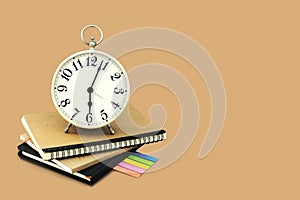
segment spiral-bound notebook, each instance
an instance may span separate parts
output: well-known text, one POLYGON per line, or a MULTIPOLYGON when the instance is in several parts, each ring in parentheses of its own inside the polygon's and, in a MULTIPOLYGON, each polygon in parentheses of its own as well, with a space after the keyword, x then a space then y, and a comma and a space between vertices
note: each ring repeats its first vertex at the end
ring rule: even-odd
MULTIPOLYGON (((99 153, 91 154, 84 155, 75 157, 58 159, 54 159, 50 160, 57 165, 62 168, 66 171, 70 173, 74 173, 98 163, 115 156, 120 154, 124 152, 124 151, 128 151, 135 148, 135 146, 133 147, 128 147, 120 149, 113 150, 99 153)), ((20 140, 25 143, 37 152, 37 149, 30 138, 28 134, 21 134, 20 136, 20 140)))
MULTIPOLYGON (((42 159, 47 160, 81 155, 91 153, 102 152, 115 149, 149 143, 157 142, 166 139, 166 132, 163 130, 156 130, 152 127, 146 128, 139 128, 135 126, 132 126, 132 121, 126 118, 120 120, 118 124, 112 122, 112 125, 116 133, 112 135, 104 133, 103 129, 92 130, 78 129, 80 133, 74 132, 64 133, 64 130, 67 125, 67 123, 58 113, 55 112, 51 113, 41 113, 24 115, 21 120, 23 125, 42 158, 42 159), (126 133, 122 131, 126 129, 126 133)), ((134 121, 143 121, 143 117, 135 110, 131 110, 131 115, 134 121)))
POLYGON ((55 163, 51 161, 46 161, 41 158, 38 152, 31 148, 28 144, 24 143, 18 146, 18 151, 19 149, 18 156, 21 158, 30 162, 49 169, 57 172, 61 174, 91 185, 92 185, 101 179, 114 169, 111 169, 115 166, 125 158, 130 155, 142 145, 135 147, 129 152, 126 151, 118 155, 108 159, 89 167, 79 171, 75 173, 70 173, 65 170, 55 163))

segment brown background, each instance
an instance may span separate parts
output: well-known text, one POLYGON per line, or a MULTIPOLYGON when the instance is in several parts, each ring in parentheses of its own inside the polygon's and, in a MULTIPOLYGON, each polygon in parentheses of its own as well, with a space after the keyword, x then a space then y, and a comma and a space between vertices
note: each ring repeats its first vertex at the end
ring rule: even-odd
MULTIPOLYGON (((300 36, 299 21, 300 17, 298 1, 283 1, 279 4, 272 1, 243 2, 239 1, 208 1, 193 3, 188 1, 178 4, 173 1, 122 2, 102 1, 60 2, 7 1, 1 5, 1 118, 2 129, 1 156, 1 198, 51 199, 58 198, 86 199, 93 198, 131 198, 135 197, 143 199, 163 198, 220 199, 299 199, 300 172, 299 100, 299 56, 300 36), (135 52, 122 57, 121 61, 128 70, 139 64, 154 62, 166 64, 175 68, 187 77, 197 92, 201 113, 201 125, 193 143, 180 159, 170 166, 162 170, 148 174, 136 179, 116 173, 111 174, 93 187, 90 187, 22 161, 17 156, 18 135, 24 131, 20 121, 21 114, 35 112, 54 111, 50 95, 50 84, 53 73, 59 63, 70 54, 87 48, 80 42, 79 33, 81 28, 88 24, 98 24, 105 32, 105 38, 132 28, 153 26, 173 29, 192 37, 206 49, 218 66, 226 87, 227 97, 227 116, 222 136, 211 154, 203 160, 198 159, 199 148, 209 124, 210 114, 210 104, 208 93, 201 77, 193 75, 192 67, 174 55, 150 50, 141 52, 135 52)), ((180 117, 177 100, 170 92, 157 86, 147 86, 133 95, 132 101, 145 115, 150 105, 158 101, 165 105, 168 115, 166 126, 170 138, 174 137, 180 117), (162 95, 158 99, 152 98, 154 94, 162 95)), ((147 148, 142 151, 147 152, 147 148)))

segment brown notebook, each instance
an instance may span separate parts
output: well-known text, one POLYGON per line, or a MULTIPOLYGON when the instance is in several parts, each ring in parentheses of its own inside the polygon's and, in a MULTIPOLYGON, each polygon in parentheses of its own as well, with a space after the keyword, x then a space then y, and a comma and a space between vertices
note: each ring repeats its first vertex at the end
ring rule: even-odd
MULTIPOLYGON (((98 153, 91 155, 85 155, 77 157, 66 158, 57 160, 57 159, 50 160, 62 168, 66 171, 70 173, 74 173, 81 170, 89 167, 95 164, 120 154, 124 152, 124 151, 128 151, 136 147, 128 147, 126 148, 113 150, 100 153, 98 153)), ((38 150, 31 140, 29 135, 25 133, 20 135, 20 140, 26 143, 33 149, 36 151, 38 150)))
POLYGON ((166 139, 166 132, 163 130, 158 130, 150 126, 148 127, 140 127, 133 123, 132 120, 139 123, 144 121, 142 116, 136 110, 130 110, 132 119, 127 117, 123 113, 129 112, 127 108, 118 119, 118 121, 111 124, 115 131, 115 135, 105 134, 102 128, 90 130, 77 128, 78 132, 64 133, 64 130, 67 125, 67 123, 57 112, 47 113, 27 114, 22 117, 21 121, 37 150, 43 159, 46 160, 61 158, 99 152, 103 152, 126 147, 130 147, 142 144, 157 142, 166 139))

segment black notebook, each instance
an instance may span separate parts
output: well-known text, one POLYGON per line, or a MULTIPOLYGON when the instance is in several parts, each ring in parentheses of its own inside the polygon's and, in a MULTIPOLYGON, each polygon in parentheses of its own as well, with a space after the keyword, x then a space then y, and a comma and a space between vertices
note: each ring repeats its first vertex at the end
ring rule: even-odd
POLYGON ((70 173, 66 171, 62 168, 50 160, 51 161, 46 161, 42 159, 38 152, 31 148, 28 144, 24 143, 23 143, 17 146, 19 151, 18 154, 19 157, 30 162, 41 166, 46 168, 57 172, 61 174, 72 178, 80 181, 87 184, 92 185, 104 177, 110 172, 112 171, 114 166, 115 166, 123 160, 130 154, 135 151, 143 145, 140 145, 133 149, 127 152, 124 152, 118 155, 96 164, 92 166, 74 173, 70 173))

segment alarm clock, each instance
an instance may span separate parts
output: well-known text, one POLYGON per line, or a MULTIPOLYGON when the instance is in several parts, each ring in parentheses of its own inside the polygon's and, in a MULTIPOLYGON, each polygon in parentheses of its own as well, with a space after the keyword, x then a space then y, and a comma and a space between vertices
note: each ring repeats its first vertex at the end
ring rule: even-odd
POLYGON ((90 49, 78 52, 68 57, 62 62, 60 63, 53 76, 51 88, 52 100, 59 114, 69 123, 65 131, 67 133, 72 125, 86 129, 93 129, 100 128, 107 126, 112 134, 115 134, 110 124, 113 121, 122 113, 128 103, 130 94, 130 85, 128 76, 124 68, 118 60, 107 53, 96 50, 95 47, 101 43, 103 39, 103 32, 97 25, 88 25, 81 30, 81 38, 84 43, 90 47, 90 49), (98 30, 100 34, 100 39, 96 42, 94 37, 91 37, 88 43, 83 35, 88 28, 94 28, 98 30))

